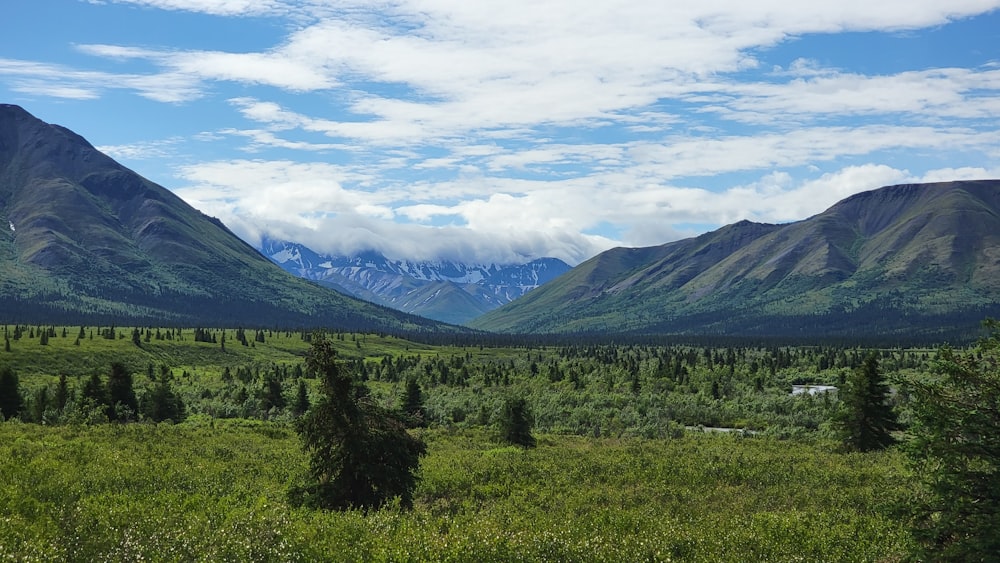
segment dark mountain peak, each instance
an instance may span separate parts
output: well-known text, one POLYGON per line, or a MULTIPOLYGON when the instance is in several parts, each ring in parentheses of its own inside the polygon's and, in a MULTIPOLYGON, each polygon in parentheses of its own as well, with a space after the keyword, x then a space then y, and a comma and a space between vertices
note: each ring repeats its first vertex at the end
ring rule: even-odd
POLYGON ((7 183, 29 188, 23 181, 28 178, 35 180, 57 177, 70 177, 82 179, 83 175, 96 169, 119 172, 128 170, 99 151, 84 138, 64 127, 45 123, 18 106, 8 105, 0 113, 0 177, 9 178, 7 183))
POLYGON ((10 143, 6 148, 14 148, 27 149, 34 145, 45 144, 50 145, 68 142, 80 148, 95 150, 93 146, 82 137, 68 129, 61 126, 47 123, 37 118, 18 105, 2 104, 0 108, 0 128, 6 141, 16 137, 18 142, 10 143))
POLYGON ((743 230, 763 227, 774 226, 769 224, 751 221, 747 219, 743 219, 729 225, 727 226, 732 229, 739 229, 743 230))
POLYGON ((0 103, 0 118, 5 122, 17 119, 36 119, 21 106, 13 104, 0 103))
POLYGON ((153 323, 158 322, 237 326, 332 326, 373 329, 417 329, 434 323, 352 299, 296 278, 277 267, 214 219, 202 214, 169 191, 132 172, 105 155, 73 131, 42 122, 18 106, 0 105, 0 220, 9 235, 0 239, 0 315, 9 321, 77 324, 81 322, 153 323))
POLYGON ((389 261, 387 259, 383 254, 376 250, 372 249, 365 250, 362 250, 357 252, 353 255, 357 262, 364 263, 373 262, 377 264, 383 264, 389 261))
POLYGON ((873 235, 902 220, 906 220, 914 214, 926 213, 934 213, 936 208, 942 208, 954 205, 963 206, 962 200, 979 200, 988 207, 996 207, 1000 197, 996 188, 997 180, 977 180, 915 184, 904 184, 889 186, 853 195, 839 202, 826 211, 820 216, 835 216, 838 220, 851 223, 861 232, 867 235, 873 235))

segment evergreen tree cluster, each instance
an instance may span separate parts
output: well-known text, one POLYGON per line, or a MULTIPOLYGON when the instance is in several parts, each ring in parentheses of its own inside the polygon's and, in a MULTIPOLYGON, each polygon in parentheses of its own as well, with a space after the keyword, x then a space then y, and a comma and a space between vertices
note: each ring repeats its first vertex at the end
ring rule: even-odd
POLYGON ((905 504, 918 549, 914 559, 928 561, 996 561, 1000 555, 1000 323, 990 320, 986 324, 990 332, 973 350, 963 354, 946 347, 941 350, 933 377, 908 381, 908 390, 912 395, 912 440, 905 446, 920 486, 905 504))
POLYGON ((62 421, 88 423, 109 422, 132 422, 140 420, 159 422, 168 420, 179 421, 185 417, 185 406, 180 396, 173 388, 171 371, 163 365, 159 376, 141 397, 136 396, 133 373, 121 362, 112 362, 106 380, 98 372, 94 372, 76 389, 71 389, 66 374, 60 375, 55 386, 40 386, 25 399, 25 394, 13 369, 8 366, 0 367, 0 414, 4 420, 19 416, 24 421, 50 424, 62 421))

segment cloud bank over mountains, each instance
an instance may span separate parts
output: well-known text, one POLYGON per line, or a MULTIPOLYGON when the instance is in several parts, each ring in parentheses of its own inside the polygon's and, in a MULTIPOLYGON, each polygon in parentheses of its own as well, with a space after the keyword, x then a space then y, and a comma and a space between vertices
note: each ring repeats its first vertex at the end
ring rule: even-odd
MULTIPOLYGON (((25 39, 63 42, 63 50, 0 50, 0 85, 43 120, 58 121, 32 105, 50 103, 56 112, 85 111, 105 115, 99 147, 140 172, 157 167, 155 179, 252 241, 265 232, 324 251, 345 254, 370 247, 396 258, 519 261, 550 255, 574 264, 610 246, 660 244, 742 219, 779 223, 808 217, 853 193, 894 183, 998 177, 1000 97, 1000 2, 979 0, 797 3, 719 0, 692 2, 469 2, 427 1, 352 2, 219 0, 94 0, 74 8, 99 28, 75 37, 25 39), (174 35, 141 32, 155 22, 177 26, 174 35), (183 26, 217 32, 187 38, 183 26), (127 123, 128 115, 150 116, 144 123, 127 123)), ((30 17, 30 7, 18 7, 14 16, 30 17)))

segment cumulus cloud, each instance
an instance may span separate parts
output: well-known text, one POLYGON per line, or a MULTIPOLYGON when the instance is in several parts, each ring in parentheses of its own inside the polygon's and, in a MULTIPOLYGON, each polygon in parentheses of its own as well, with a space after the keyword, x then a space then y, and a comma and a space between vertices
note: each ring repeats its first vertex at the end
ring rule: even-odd
MULTIPOLYGON (((251 240, 269 232, 334 253, 373 248, 395 257, 521 260, 550 254, 575 263, 611 246, 659 244, 740 219, 780 223, 805 218, 856 192, 900 182, 998 175, 992 164, 1000 154, 1000 71, 990 59, 966 66, 912 66, 879 73, 829 66, 807 55, 769 61, 772 50, 813 34, 918 31, 998 9, 999 0, 844 0, 835 3, 739 2, 734 0, 582 2, 394 0, 384 2, 300 0, 110 0, 113 4, 226 17, 269 17, 284 24, 283 37, 261 48, 199 49, 181 45, 137 45, 114 41, 75 44, 76 52, 106 65, 92 71, 43 61, 0 59, 0 73, 18 92, 77 100, 98 100, 110 91, 178 105, 214 102, 229 112, 224 126, 192 135, 204 142, 235 147, 224 156, 176 165, 179 195, 251 240)), ((157 141, 108 145, 111 154, 138 159, 165 145, 157 141)))
POLYGON ((650 246, 698 233, 675 225, 699 225, 706 229, 745 219, 771 223, 789 222, 817 214, 845 197, 882 186, 917 181, 930 181, 939 176, 981 177, 989 172, 981 169, 933 171, 918 179, 907 171, 878 164, 851 166, 801 182, 784 173, 769 173, 757 181, 718 192, 696 187, 649 184, 638 190, 615 188, 620 177, 597 177, 559 182, 538 182, 531 186, 495 180, 493 189, 508 189, 485 197, 458 199, 452 204, 412 203, 412 191, 369 191, 348 187, 362 181, 347 169, 326 165, 285 162, 239 161, 195 166, 185 172, 192 185, 176 192, 195 206, 226 221, 236 231, 250 240, 259 240, 262 233, 303 242, 323 251, 344 254, 363 249, 375 249, 393 257, 411 257, 501 261, 522 261, 541 256, 556 256, 574 265, 599 251, 615 246, 650 246), (603 225, 619 225, 619 237, 592 233, 603 225), (456 225, 434 225, 434 218, 457 218, 456 225))

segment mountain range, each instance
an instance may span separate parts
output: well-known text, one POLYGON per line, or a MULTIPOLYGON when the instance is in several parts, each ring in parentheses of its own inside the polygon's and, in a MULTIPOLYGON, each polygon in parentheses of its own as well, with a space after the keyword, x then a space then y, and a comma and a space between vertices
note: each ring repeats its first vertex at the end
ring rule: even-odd
POLYGON ((451 330, 435 322, 349 297, 284 272, 215 219, 202 214, 173 194, 112 160, 71 130, 42 122, 17 105, 1 104, 0 109, 0 310, 3 322, 104 323, 294 327, 323 326, 362 330, 451 330))
POLYGON ((1000 180, 985 180, 891 186, 851 196, 812 218, 780 225, 743 221, 697 237, 648 248, 616 248, 597 255, 551 283, 474 320, 470 326, 490 331, 536 333, 566 332, 605 333, 771 335, 788 337, 902 335, 947 336, 953 329, 967 334, 984 316, 1000 314, 1000 180))
POLYGON ((512 301, 569 270, 571 266, 555 258, 537 259, 524 264, 468 264, 452 261, 425 261, 391 260, 375 250, 347 256, 320 254, 301 244, 275 240, 264 237, 260 244, 260 251, 287 271, 350 295, 409 313, 452 324, 464 324, 487 312, 512 301))
POLYGON ((696 237, 647 248, 615 248, 572 268, 548 258, 520 266, 391 260, 372 252, 346 257, 322 256, 299 244, 265 240, 260 253, 215 219, 200 213, 170 192, 110 159, 73 131, 40 121, 18 106, 0 104, 0 322, 63 324, 163 324, 193 326, 312 327, 394 332, 466 330, 428 317, 491 332, 539 334, 775 336, 817 339, 837 337, 941 340, 968 337, 985 316, 1000 316, 1000 180, 897 185, 857 194, 808 219, 780 225, 742 221, 696 237))

